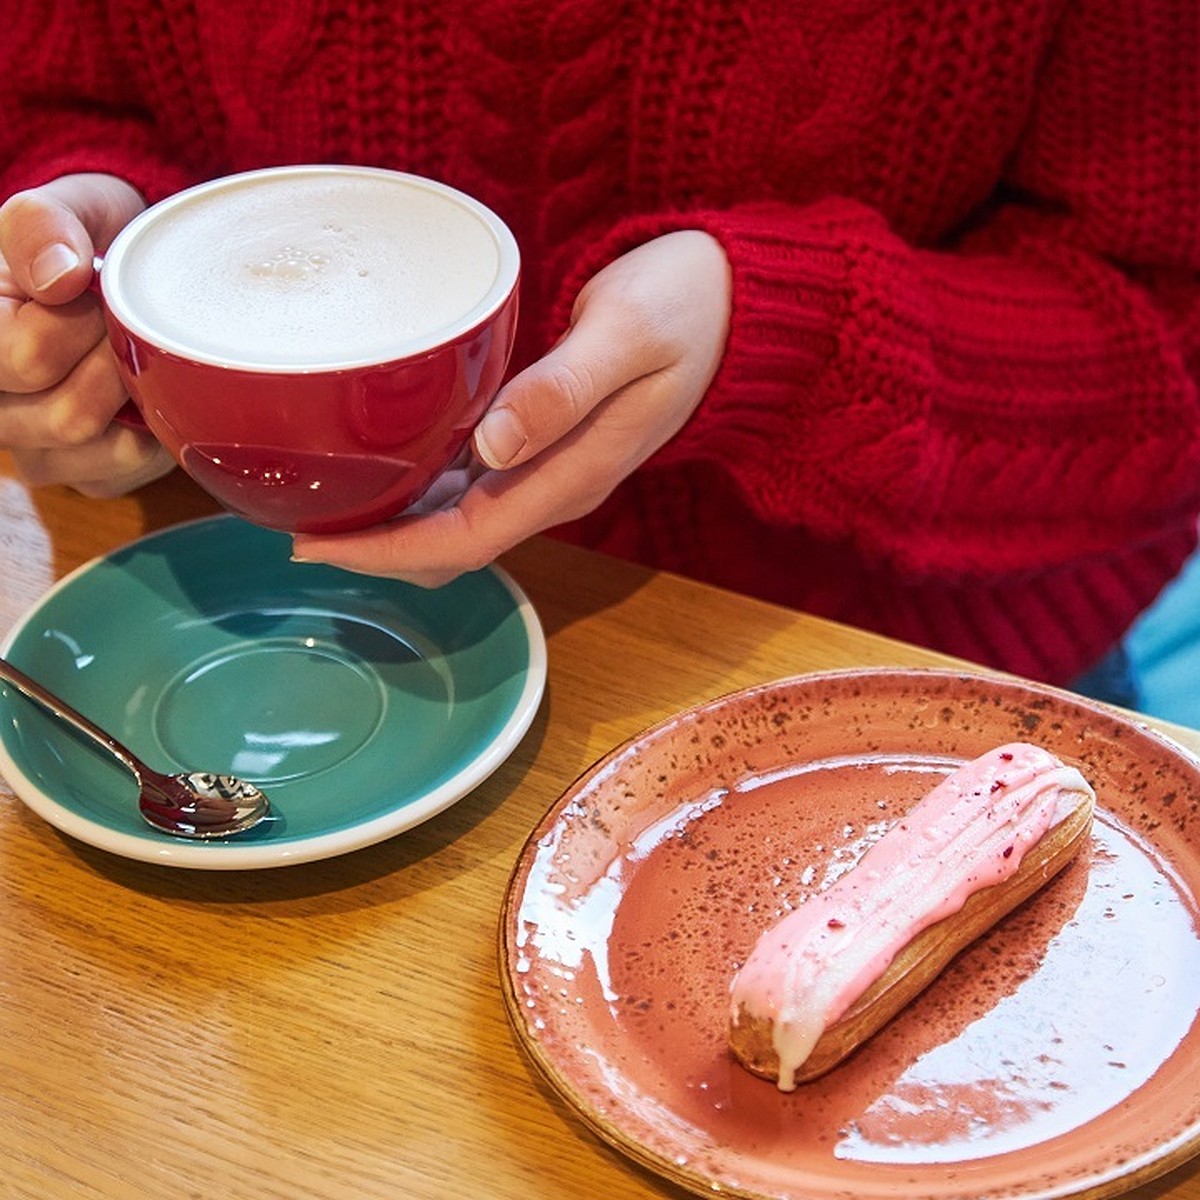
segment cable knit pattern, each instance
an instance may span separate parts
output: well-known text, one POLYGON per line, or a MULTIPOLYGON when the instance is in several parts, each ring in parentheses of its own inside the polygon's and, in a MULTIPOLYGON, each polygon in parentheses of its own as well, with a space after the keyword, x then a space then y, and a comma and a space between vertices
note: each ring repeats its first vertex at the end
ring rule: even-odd
POLYGON ((430 6, 383 1, 50 0, 12 7, 0 56, 0 188, 6 193, 72 170, 111 170, 155 199, 200 178, 275 162, 365 161, 433 175, 481 196, 513 225, 526 261, 517 365, 539 355, 565 327, 577 288, 614 256, 673 229, 704 228, 726 247, 734 277, 732 327, 720 372, 691 422, 592 516, 559 532, 608 550, 1037 677, 1065 681, 1105 651, 1176 570, 1193 544, 1200 493, 1200 71, 1200 8, 1170 0, 650 0, 637 5, 598 0, 449 0, 430 6))

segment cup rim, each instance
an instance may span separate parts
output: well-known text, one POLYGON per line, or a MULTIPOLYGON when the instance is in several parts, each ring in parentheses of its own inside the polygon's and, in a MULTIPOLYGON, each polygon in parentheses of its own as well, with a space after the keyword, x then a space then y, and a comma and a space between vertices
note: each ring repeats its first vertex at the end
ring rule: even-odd
POLYGON ((129 334, 170 356, 199 364, 263 374, 321 374, 384 366, 428 354, 462 339, 485 323, 503 307, 517 287, 520 274, 520 249, 509 227, 492 209, 463 191, 432 178, 389 168, 333 163, 318 163, 267 167, 220 176, 176 192, 143 210, 122 228, 96 263, 97 280, 104 305, 111 317, 129 334), (385 354, 301 364, 259 361, 248 357, 220 354, 192 347, 162 333, 137 315, 120 286, 121 266, 143 232, 164 215, 202 195, 262 178, 303 175, 362 175, 402 182, 452 199, 473 213, 494 237, 498 258, 496 277, 481 299, 455 321, 423 336, 400 340, 385 354))

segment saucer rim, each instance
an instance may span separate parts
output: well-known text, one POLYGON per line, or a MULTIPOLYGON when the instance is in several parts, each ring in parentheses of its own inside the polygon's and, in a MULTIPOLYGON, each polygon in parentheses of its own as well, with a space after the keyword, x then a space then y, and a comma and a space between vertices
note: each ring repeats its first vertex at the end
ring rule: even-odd
MULTIPOLYGON (((62 833, 88 845, 134 861, 205 870, 239 870, 268 868, 318 861, 368 847, 405 832, 445 811, 478 787, 509 758, 530 728, 544 695, 548 663, 545 634, 531 600, 504 567, 493 563, 478 574, 491 574, 509 596, 525 634, 526 652, 523 684, 500 730, 451 776, 422 794, 404 798, 395 808, 357 823, 313 835, 278 842, 194 841, 173 838, 148 828, 132 835, 90 818, 46 792, 14 759, 4 733, 0 730, 0 776, 24 805, 62 833)), ((117 555, 207 525, 231 524, 259 529, 235 515, 222 513, 181 522, 155 530, 87 560, 56 581, 20 616, 0 640, 0 654, 7 657, 16 641, 36 620, 47 604, 117 555)))

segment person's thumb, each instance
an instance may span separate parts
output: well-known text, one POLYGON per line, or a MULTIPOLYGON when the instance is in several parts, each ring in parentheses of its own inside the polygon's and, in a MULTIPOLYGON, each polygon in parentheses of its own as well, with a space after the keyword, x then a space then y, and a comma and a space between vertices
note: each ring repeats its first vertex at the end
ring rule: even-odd
POLYGON ((491 469, 506 469, 523 463, 569 434, 612 394, 661 366, 657 341, 644 335, 649 323, 642 319, 641 309, 628 301, 629 290, 605 285, 612 268, 593 279, 580 295, 570 328, 544 357, 511 378, 476 428, 472 441, 478 459, 491 469))
POLYGON ((106 247, 119 230, 145 206, 137 191, 117 177, 95 174, 64 176, 40 187, 15 194, 0 209, 0 252, 14 281, 28 296, 48 304, 62 304, 81 294, 91 282, 95 252, 106 247))

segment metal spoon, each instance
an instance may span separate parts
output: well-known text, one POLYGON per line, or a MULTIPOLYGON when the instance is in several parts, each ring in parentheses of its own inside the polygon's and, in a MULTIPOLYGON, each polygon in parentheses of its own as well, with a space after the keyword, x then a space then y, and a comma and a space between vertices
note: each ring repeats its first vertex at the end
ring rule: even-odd
POLYGON ((155 828, 173 835, 191 839, 210 840, 224 838, 256 826, 269 812, 269 800, 256 786, 230 775, 199 772, 167 775, 152 770, 116 739, 3 658, 0 658, 0 680, 11 684, 18 691, 101 746, 132 772, 139 785, 139 809, 144 819, 155 828))

